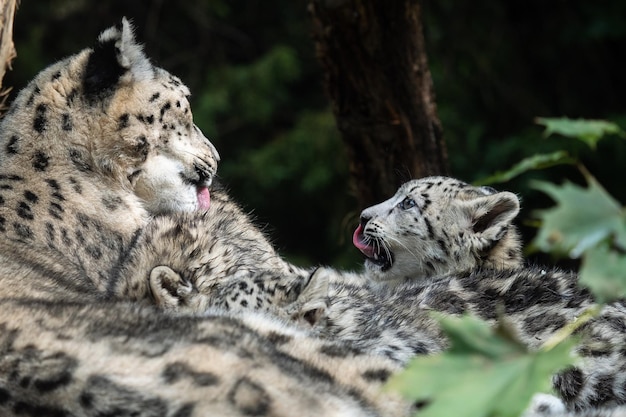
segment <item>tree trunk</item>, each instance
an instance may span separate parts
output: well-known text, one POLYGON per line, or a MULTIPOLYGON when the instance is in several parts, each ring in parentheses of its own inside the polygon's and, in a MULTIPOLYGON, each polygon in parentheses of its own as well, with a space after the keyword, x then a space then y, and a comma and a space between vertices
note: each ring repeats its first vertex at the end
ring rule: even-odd
POLYGON ((431 175, 446 175, 448 171, 447 152, 442 136, 441 125, 436 113, 433 84, 428 68, 418 0, 310 0, 309 8, 313 21, 313 35, 316 45, 317 56, 325 72, 325 87, 331 101, 337 124, 347 149, 355 194, 362 208, 390 197, 401 183, 410 179, 431 175))
POLYGON ((13 24, 14 16, 17 5, 17 0, 0 0, 0 113, 4 110, 6 97, 9 90, 8 89, 2 90, 2 81, 5 74, 6 70, 11 68, 11 61, 16 55, 15 49, 12 36, 13 32, 13 24))

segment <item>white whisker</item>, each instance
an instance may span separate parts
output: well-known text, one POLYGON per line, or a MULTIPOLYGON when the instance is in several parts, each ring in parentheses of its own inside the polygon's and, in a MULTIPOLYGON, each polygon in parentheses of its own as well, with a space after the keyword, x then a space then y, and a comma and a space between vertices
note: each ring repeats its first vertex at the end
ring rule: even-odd
POLYGON ((390 237, 389 239, 393 241, 403 248, 408 252, 417 260, 421 262, 422 260, 422 258, 418 257, 409 247, 396 238, 390 237))
POLYGON ((389 245, 386 241, 381 239, 382 245, 382 247, 385 251, 387 259, 391 262, 392 258, 391 252, 389 246, 389 245))
POLYGON ((374 252, 378 258, 383 252, 387 260, 392 261, 392 255, 389 244, 383 237, 379 236, 373 236, 368 234, 364 234, 363 237, 364 243, 369 246, 373 246, 374 252))

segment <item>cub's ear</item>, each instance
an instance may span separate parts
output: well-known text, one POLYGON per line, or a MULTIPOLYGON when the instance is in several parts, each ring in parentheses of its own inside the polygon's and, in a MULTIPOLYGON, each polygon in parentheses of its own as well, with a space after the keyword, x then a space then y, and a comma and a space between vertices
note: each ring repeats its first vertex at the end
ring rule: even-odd
POLYGON ((176 310, 181 306, 192 291, 191 285, 172 269, 166 266, 158 266, 152 269, 149 279, 149 283, 151 291, 155 304, 162 308, 170 310, 176 310))
POLYGON ((508 229, 519 212, 520 206, 518 197, 514 194, 510 192, 496 192, 494 194, 483 196, 464 202, 465 209, 467 210, 471 223, 472 231, 484 239, 491 242, 500 240, 508 229))
POLYGON ((97 98, 106 96, 121 82, 149 78, 152 74, 152 65, 144 53, 142 46, 135 41, 133 25, 124 17, 119 24, 102 32, 88 59, 83 80, 83 86, 86 97, 97 98))
POLYGON ((309 278, 308 282, 300 294, 288 310, 292 311, 292 319, 298 322, 307 324, 313 327, 325 317, 328 307, 329 279, 328 274, 333 272, 327 268, 320 267, 313 271, 309 278))

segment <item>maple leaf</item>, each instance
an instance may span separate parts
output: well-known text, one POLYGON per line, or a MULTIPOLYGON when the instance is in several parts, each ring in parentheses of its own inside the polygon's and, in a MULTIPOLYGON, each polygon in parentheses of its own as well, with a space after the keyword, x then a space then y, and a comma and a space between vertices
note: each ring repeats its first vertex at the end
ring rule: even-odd
POLYGON ((534 182, 533 187, 544 192, 556 201, 557 205, 553 208, 537 211, 536 215, 542 220, 542 225, 533 243, 538 248, 547 252, 565 253, 572 258, 578 258, 585 252, 607 238, 612 237, 618 242, 626 242, 626 225, 624 211, 620 204, 610 196, 598 182, 590 175, 586 174, 588 187, 584 188, 570 182, 566 182, 561 186, 546 182, 534 182))

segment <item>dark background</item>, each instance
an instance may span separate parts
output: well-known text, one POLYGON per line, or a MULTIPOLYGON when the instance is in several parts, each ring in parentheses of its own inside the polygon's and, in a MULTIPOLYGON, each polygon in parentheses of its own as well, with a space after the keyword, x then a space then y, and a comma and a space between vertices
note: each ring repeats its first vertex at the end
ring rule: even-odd
MULTIPOLYGON (((347 161, 323 91, 321 69, 315 58, 306 2, 286 0, 187 0, 173 3, 161 0, 92 2, 87 0, 25 1, 16 14, 14 36, 18 56, 3 83, 19 90, 40 70, 57 60, 92 45, 99 32, 125 16, 134 19, 138 37, 155 63, 180 77, 191 88, 195 121, 221 153, 220 177, 240 203, 258 219, 283 253, 298 264, 324 263, 346 268, 358 268, 360 258, 349 242, 361 207, 357 207, 349 191, 347 161)), ((579 157, 604 186, 622 202, 626 201, 626 187, 622 186, 626 147, 623 139, 614 138, 601 142, 597 152, 560 138, 545 139, 533 121, 536 116, 605 118, 626 126, 626 71, 623 64, 626 51, 626 1, 589 2, 584 0, 459 2, 450 0, 429 0, 421 2, 429 60, 453 175, 470 182, 505 169, 523 157, 564 147, 579 157)), ((580 181, 580 176, 573 167, 560 167, 525 175, 495 188, 512 190, 522 197, 524 209, 519 224, 526 225, 533 210, 551 203, 528 185, 531 178, 580 181)), ((527 241, 532 237, 533 228, 523 227, 527 241)))

